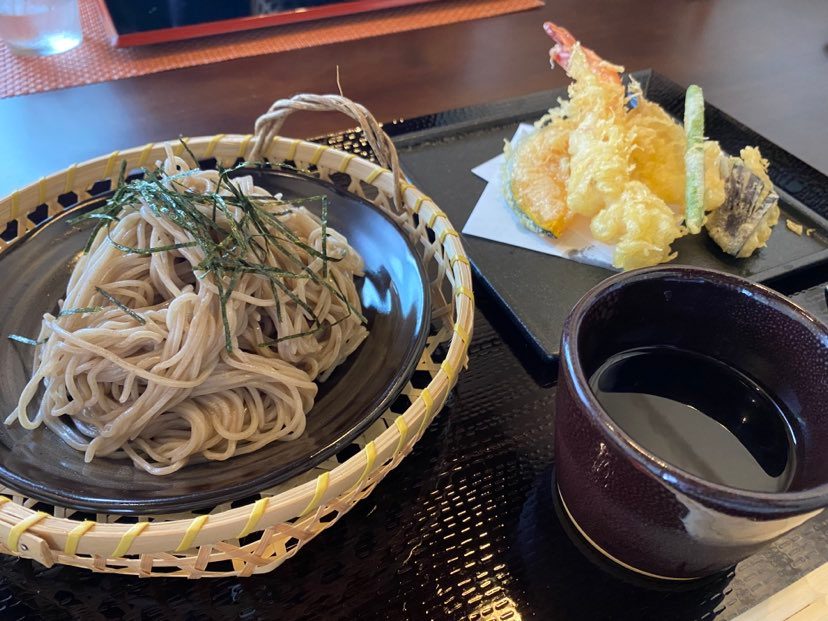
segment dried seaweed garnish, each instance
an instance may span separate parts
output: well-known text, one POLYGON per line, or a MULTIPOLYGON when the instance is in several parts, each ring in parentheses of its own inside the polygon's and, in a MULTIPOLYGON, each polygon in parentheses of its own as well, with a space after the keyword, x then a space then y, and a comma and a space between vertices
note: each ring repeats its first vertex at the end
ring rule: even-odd
MULTIPOLYGON (((282 336, 271 344, 316 333, 345 319, 332 323, 320 320, 311 306, 297 296, 287 284, 285 280, 308 279, 325 288, 347 305, 349 318, 354 313, 364 324, 365 318, 347 299, 336 281, 329 278, 328 262, 345 258, 329 256, 327 243, 328 197, 323 195, 285 201, 275 197, 246 195, 230 177, 231 173, 249 166, 243 163, 228 169, 218 167, 219 177, 216 192, 198 192, 186 187, 180 180, 200 172, 196 169, 169 175, 159 168, 152 171, 144 169, 143 178, 125 182, 126 167, 124 162, 115 192, 103 207, 73 219, 73 223, 85 220, 98 220, 84 252, 89 251, 101 230, 105 229, 108 241, 121 252, 146 255, 192 247, 200 249, 205 258, 193 267, 197 278, 210 278, 217 289, 227 352, 233 348, 226 306, 242 275, 253 274, 267 280, 274 298, 277 321, 283 319, 282 295, 298 306, 312 327, 309 331, 282 336), (111 228, 125 212, 136 209, 145 204, 155 215, 169 220, 186 232, 192 241, 140 249, 112 240, 111 228), (281 219, 294 211, 295 206, 321 200, 321 252, 299 238, 281 219), (291 267, 284 269, 267 265, 267 259, 272 253, 283 256, 291 267), (322 261, 321 271, 317 272, 306 265, 299 252, 322 261), (210 214, 203 213, 203 207, 210 207, 210 214)), ((98 292, 138 321, 146 321, 139 315, 99 288, 98 292)), ((92 309, 73 309, 67 313, 92 312, 92 309)), ((197 164, 194 155, 182 140, 184 148, 197 164)))
POLYGON ((191 158, 193 163, 195 167, 199 167, 199 161, 191 150, 182 136, 180 136, 179 141, 183 148, 191 158))
POLYGON ((7 338, 10 340, 24 344, 33 346, 37 346, 45 343, 47 341, 45 339, 37 340, 15 334, 9 334, 7 338))
POLYGON ((327 279, 328 277, 328 271, 327 238, 327 232, 328 210, 329 202, 327 196, 324 196, 322 200, 321 227, 322 248, 323 262, 323 277, 327 279))
POLYGON ((349 318, 352 314, 349 309, 348 314, 341 318, 333 322, 325 322, 319 325, 317 328, 299 333, 280 337, 274 340, 264 342, 257 345, 260 348, 272 347, 281 342, 307 336, 313 335, 338 324, 349 318))
POLYGON ((104 308, 100 306, 91 306, 89 307, 81 307, 77 308, 63 309, 58 313, 58 317, 80 314, 95 313, 102 311, 104 308))
POLYGON ((137 313, 118 300, 112 295, 98 286, 95 287, 97 292, 124 312, 140 323, 138 324, 145 325, 147 320, 145 319, 137 313))
POLYGON ((189 242, 172 244, 161 246, 145 248, 141 248, 131 247, 120 243, 113 240, 109 234, 108 235, 109 242, 116 248, 126 254, 150 255, 159 252, 165 252, 190 247, 194 247, 199 244, 196 242, 189 242))

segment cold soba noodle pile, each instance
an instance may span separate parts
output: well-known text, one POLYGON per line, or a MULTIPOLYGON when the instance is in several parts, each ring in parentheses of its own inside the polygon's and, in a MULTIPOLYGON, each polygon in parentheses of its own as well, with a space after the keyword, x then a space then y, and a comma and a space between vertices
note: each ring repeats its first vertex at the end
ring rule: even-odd
POLYGON ((17 422, 29 430, 45 424, 90 461, 96 456, 129 457, 137 467, 159 476, 175 472, 195 456, 217 461, 253 451, 273 441, 299 438, 317 392, 316 380, 326 378, 368 335, 353 277, 362 275, 363 261, 342 235, 326 227, 326 208, 320 220, 303 207, 286 202, 253 185, 251 177, 229 178, 225 172, 192 170, 169 150, 166 162, 143 179, 121 184, 104 207, 84 217, 95 219, 98 228, 73 270, 59 315, 45 314, 35 354, 34 372, 6 424, 17 422), (29 415, 41 384, 45 391, 34 416, 29 415))

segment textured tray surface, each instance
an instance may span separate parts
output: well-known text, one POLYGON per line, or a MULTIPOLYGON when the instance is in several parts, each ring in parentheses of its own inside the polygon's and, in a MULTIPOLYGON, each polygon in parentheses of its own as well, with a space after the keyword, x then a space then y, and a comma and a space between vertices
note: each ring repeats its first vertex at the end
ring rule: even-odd
POLYGON ((737 567, 734 574, 696 592, 678 594, 643 591, 610 577, 586 561, 563 534, 551 502, 552 431, 555 389, 538 387, 489 322, 478 313, 468 372, 462 374, 454 397, 405 461, 385 478, 369 498, 350 511, 334 528, 319 535, 292 560, 272 573, 251 578, 190 581, 141 580, 57 566, 49 570, 9 557, 0 558, 0 619, 61 619, 70 616, 89 619, 426 619, 514 620, 519 619, 730 619, 828 560, 828 514, 816 518, 737 567))

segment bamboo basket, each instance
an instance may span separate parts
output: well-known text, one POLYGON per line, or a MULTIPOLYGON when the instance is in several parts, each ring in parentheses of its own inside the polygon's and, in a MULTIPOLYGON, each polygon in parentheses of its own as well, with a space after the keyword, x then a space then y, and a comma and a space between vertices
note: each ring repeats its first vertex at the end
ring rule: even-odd
MULTIPOLYGON (((410 236, 425 264, 432 287, 432 332, 417 367, 420 389, 408 382, 399 400, 355 442, 360 450, 341 464, 333 458, 279 486, 262 492, 243 506, 218 505, 206 514, 185 513, 139 517, 99 514, 92 519, 80 519, 72 509, 47 505, 5 488, 0 499, 0 551, 51 566, 56 563, 103 572, 152 577, 206 577, 245 576, 272 571, 314 537, 334 523, 377 485, 411 450, 444 403, 467 359, 468 344, 472 333, 474 304, 469 263, 458 235, 440 208, 401 176, 395 147, 373 117, 361 106, 339 96, 302 95, 276 102, 257 122, 254 134, 190 138, 183 141, 197 159, 228 167, 240 160, 289 163, 324 180, 348 181, 348 190, 380 207, 410 236), (338 110, 355 118, 381 165, 323 145, 277 135, 286 117, 295 110, 338 110)), ((130 170, 153 164, 164 157, 164 143, 152 143, 71 166, 0 199, 0 232, 7 231, 0 243, 0 253, 46 218, 56 215, 69 205, 115 185, 123 160, 130 170)), ((175 140, 175 154, 184 153, 184 144, 175 140)))

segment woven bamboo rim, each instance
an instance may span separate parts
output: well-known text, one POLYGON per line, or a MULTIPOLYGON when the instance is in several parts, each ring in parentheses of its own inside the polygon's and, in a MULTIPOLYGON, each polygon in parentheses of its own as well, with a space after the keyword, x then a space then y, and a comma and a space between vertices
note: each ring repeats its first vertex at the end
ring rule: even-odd
MULTIPOLYGON (((385 412, 383 425, 375 425, 360 439, 360 451, 343 463, 332 462, 313 471, 313 477, 301 476, 241 508, 219 507, 208 515, 186 514, 175 519, 153 517, 125 523, 120 516, 98 515, 96 520, 72 519, 73 511, 53 506, 51 512, 33 510, 44 505, 10 490, 0 498, 0 552, 38 561, 47 566, 57 563, 103 572, 169 577, 246 576, 273 570, 372 491, 375 485, 407 455, 444 403, 467 359, 468 344, 472 333, 474 306, 470 266, 458 234, 438 205, 402 177, 394 145, 367 110, 342 97, 303 95, 277 102, 257 122, 255 135, 223 135, 183 139, 188 149, 201 161, 215 159, 218 165, 230 166, 240 159, 275 163, 290 162, 326 181, 339 174, 350 176, 349 190, 381 207, 408 233, 423 258, 432 284, 432 320, 439 329, 430 339, 417 368, 428 373, 428 386, 418 389, 409 382, 403 392, 411 403, 404 413, 385 412), (276 135, 284 119, 294 110, 338 110, 356 118, 382 166, 328 146, 276 135), (433 360, 438 345, 447 353, 441 363, 433 360)), ((0 231, 7 230, 6 240, 0 240, 0 253, 45 217, 62 213, 63 205, 87 198, 95 184, 116 182, 123 159, 130 170, 152 164, 164 158, 164 143, 152 143, 71 166, 0 199, 0 231)), ((174 152, 183 154, 184 144, 175 140, 174 152)))

